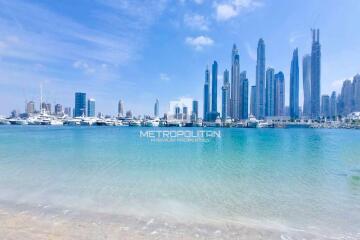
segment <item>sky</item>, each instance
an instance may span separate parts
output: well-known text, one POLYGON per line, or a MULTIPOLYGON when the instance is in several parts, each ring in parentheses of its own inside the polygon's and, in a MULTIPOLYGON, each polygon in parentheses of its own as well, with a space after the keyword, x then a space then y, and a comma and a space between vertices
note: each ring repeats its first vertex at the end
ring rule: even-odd
MULTIPOLYGON (((87 97, 96 99, 96 111, 116 115, 118 100, 123 99, 126 110, 132 110, 134 114, 152 114, 155 100, 159 99, 161 113, 168 111, 169 101, 184 97, 189 97, 199 100, 201 110, 203 103, 204 70, 216 60, 219 65, 218 101, 220 106, 222 78, 223 71, 230 68, 232 44, 236 44, 239 50, 241 71, 246 70, 251 85, 255 85, 256 49, 259 38, 263 38, 266 46, 266 67, 274 67, 276 71, 283 71, 285 75, 286 102, 289 103, 289 81, 292 53, 295 48, 299 49, 299 63, 303 56, 311 51, 311 28, 319 28, 322 54, 321 85, 322 94, 330 94, 332 90, 340 91, 343 80, 351 78, 360 71, 360 39, 359 22, 360 0, 300 0, 158 0, 64 0, 60 1, 46 0, 0 0, 0 114, 7 115, 14 109, 21 112, 25 111, 25 102, 32 100, 39 106, 41 84, 44 99, 52 104, 59 103, 66 107, 74 107, 74 93, 78 91, 87 92, 87 97)), ((300 103, 303 103, 302 82, 302 67, 300 63, 300 103)))

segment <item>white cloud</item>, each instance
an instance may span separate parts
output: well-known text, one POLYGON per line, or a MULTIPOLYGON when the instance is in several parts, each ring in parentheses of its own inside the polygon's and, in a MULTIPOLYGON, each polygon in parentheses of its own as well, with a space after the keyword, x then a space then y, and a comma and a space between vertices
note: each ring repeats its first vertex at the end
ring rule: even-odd
POLYGON ((171 78, 165 73, 160 73, 160 80, 164 82, 167 82, 171 80, 171 78))
POLYGON ((96 72, 94 71, 96 71, 94 67, 89 66, 89 64, 88 63, 84 61, 78 60, 73 63, 73 67, 76 69, 79 69, 84 71, 84 73, 91 74, 96 72))
POLYGON ((185 43, 193 47, 197 50, 202 50, 204 47, 213 45, 214 41, 210 38, 205 36, 200 36, 196 37, 188 37, 185 39, 185 43))
POLYGON ((193 29, 197 29, 200 30, 205 31, 209 30, 208 23, 207 19, 204 16, 196 14, 189 15, 191 14, 185 14, 184 19, 184 24, 193 29))
POLYGON ((263 5, 262 4, 259 0, 231 0, 229 1, 219 3, 215 3, 216 17, 217 21, 225 21, 237 16, 243 12, 245 10, 252 10, 263 5))

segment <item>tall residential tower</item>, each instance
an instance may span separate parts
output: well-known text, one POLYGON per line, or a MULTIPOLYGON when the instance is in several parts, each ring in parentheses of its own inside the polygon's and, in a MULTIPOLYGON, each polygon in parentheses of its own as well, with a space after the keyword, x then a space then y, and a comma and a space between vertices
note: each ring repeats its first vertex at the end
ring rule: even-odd
POLYGON ((256 76, 256 117, 259 119, 263 119, 265 116, 265 44, 263 39, 261 38, 258 43, 257 51, 257 55, 256 76))

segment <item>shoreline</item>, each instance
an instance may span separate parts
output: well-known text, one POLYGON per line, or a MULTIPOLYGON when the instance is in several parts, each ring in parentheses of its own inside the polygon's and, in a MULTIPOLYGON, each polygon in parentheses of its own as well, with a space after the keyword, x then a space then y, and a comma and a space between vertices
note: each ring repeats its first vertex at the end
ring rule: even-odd
MULTIPOLYGON (((70 210, 51 209, 46 206, 40 206, 33 208, 23 205, 17 205, 0 203, 0 235, 9 240, 16 240, 23 239, 32 240, 52 239, 56 240, 61 239, 91 239, 127 239, 131 240, 154 239, 172 239, 177 240, 206 239, 259 239, 273 240, 277 239, 286 240, 290 239, 294 240, 315 239, 323 240, 328 239, 339 239, 345 236, 327 236, 324 234, 297 229, 288 228, 282 225, 260 224, 250 220, 242 222, 238 222, 225 220, 211 220, 207 222, 199 221, 178 221, 172 218, 141 216, 117 215, 101 213, 81 212, 77 212, 70 210)), ((346 236, 346 239, 356 239, 356 237, 346 236)))

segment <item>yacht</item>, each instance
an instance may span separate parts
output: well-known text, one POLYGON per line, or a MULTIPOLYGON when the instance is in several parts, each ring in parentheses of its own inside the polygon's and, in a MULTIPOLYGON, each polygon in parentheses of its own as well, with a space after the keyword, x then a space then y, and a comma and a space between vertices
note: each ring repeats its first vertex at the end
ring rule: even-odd
POLYGON ((160 120, 158 119, 149 119, 145 121, 144 124, 145 127, 158 127, 160 124, 160 120))
POLYGON ((9 119, 10 124, 15 125, 27 125, 27 121, 25 119, 17 118, 12 118, 14 119, 9 119))
POLYGON ((63 121, 62 121, 58 119, 55 118, 50 120, 50 125, 56 126, 60 126, 63 125, 63 121))
POLYGON ((76 126, 80 125, 81 119, 77 118, 70 118, 72 119, 68 119, 64 121, 64 124, 67 125, 72 126, 76 126))
POLYGON ((95 125, 97 121, 95 120, 97 119, 91 118, 84 118, 80 121, 80 125, 85 126, 90 126, 95 125))
POLYGON ((129 121, 129 126, 141 126, 141 121, 139 120, 133 120, 129 121))
POLYGON ((170 120, 167 121, 167 126, 170 127, 182 127, 182 122, 179 120, 175 120, 176 119, 172 120, 168 121, 170 120))
POLYGON ((9 125, 10 123, 8 119, 1 117, 0 118, 0 125, 9 125))
POLYGON ((257 128, 258 126, 258 121, 252 114, 249 118, 249 120, 247 122, 247 127, 250 128, 257 128))

